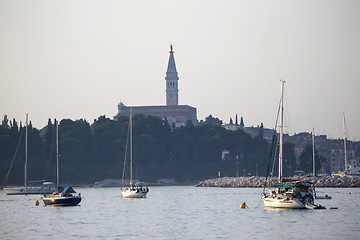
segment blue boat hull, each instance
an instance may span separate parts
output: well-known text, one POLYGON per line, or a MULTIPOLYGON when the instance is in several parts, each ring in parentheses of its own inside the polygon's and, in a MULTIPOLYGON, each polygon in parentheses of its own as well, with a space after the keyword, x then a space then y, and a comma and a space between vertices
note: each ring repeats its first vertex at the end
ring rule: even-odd
POLYGON ((45 205, 48 206, 50 205, 55 206, 71 206, 78 205, 81 201, 81 197, 79 196, 73 196, 71 197, 54 197, 56 198, 50 197, 43 197, 42 199, 45 205))

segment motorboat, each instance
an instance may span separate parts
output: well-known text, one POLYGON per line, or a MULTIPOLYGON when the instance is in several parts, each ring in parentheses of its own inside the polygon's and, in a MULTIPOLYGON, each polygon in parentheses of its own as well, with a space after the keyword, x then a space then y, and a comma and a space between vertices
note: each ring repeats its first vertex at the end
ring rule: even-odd
POLYGON ((323 196, 319 196, 315 190, 315 189, 314 187, 313 191, 315 199, 332 199, 332 197, 327 194, 323 196))
POLYGON ((323 196, 319 196, 315 195, 315 199, 332 199, 332 197, 327 195, 323 196))

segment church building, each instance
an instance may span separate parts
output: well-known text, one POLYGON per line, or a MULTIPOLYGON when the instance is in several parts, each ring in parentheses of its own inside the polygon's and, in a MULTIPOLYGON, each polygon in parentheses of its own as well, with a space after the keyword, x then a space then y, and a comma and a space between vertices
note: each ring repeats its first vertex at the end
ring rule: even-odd
POLYGON ((196 108, 192 107, 188 105, 178 105, 178 81, 179 79, 176 67, 174 56, 173 46, 171 44, 170 49, 170 54, 165 78, 166 82, 166 105, 158 106, 125 106, 121 101, 118 105, 118 113, 114 117, 114 119, 118 119, 119 116, 130 116, 130 109, 132 109, 133 114, 141 114, 155 116, 168 121, 170 125, 175 124, 176 127, 185 126, 189 120, 195 125, 198 123, 197 118, 196 108))

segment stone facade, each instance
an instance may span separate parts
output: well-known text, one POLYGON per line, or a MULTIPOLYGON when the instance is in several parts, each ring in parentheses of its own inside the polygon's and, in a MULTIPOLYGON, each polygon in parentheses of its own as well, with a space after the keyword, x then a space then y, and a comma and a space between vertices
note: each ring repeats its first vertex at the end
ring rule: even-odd
POLYGON ((196 112, 196 108, 187 105, 165 106, 135 106, 127 107, 121 102, 118 106, 118 114, 113 118, 117 119, 120 116, 130 116, 130 108, 132 109, 133 115, 137 114, 141 114, 155 116, 168 121, 170 125, 175 124, 175 127, 185 126, 189 120, 195 125, 197 124, 196 112))

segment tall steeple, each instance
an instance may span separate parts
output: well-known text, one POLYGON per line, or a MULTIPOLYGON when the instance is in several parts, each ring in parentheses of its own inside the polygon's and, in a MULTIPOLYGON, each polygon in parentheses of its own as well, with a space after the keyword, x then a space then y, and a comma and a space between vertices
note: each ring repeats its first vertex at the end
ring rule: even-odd
POLYGON ((173 45, 170 45, 170 53, 168 65, 165 79, 166 81, 166 105, 178 105, 178 74, 176 68, 174 57, 173 45))

